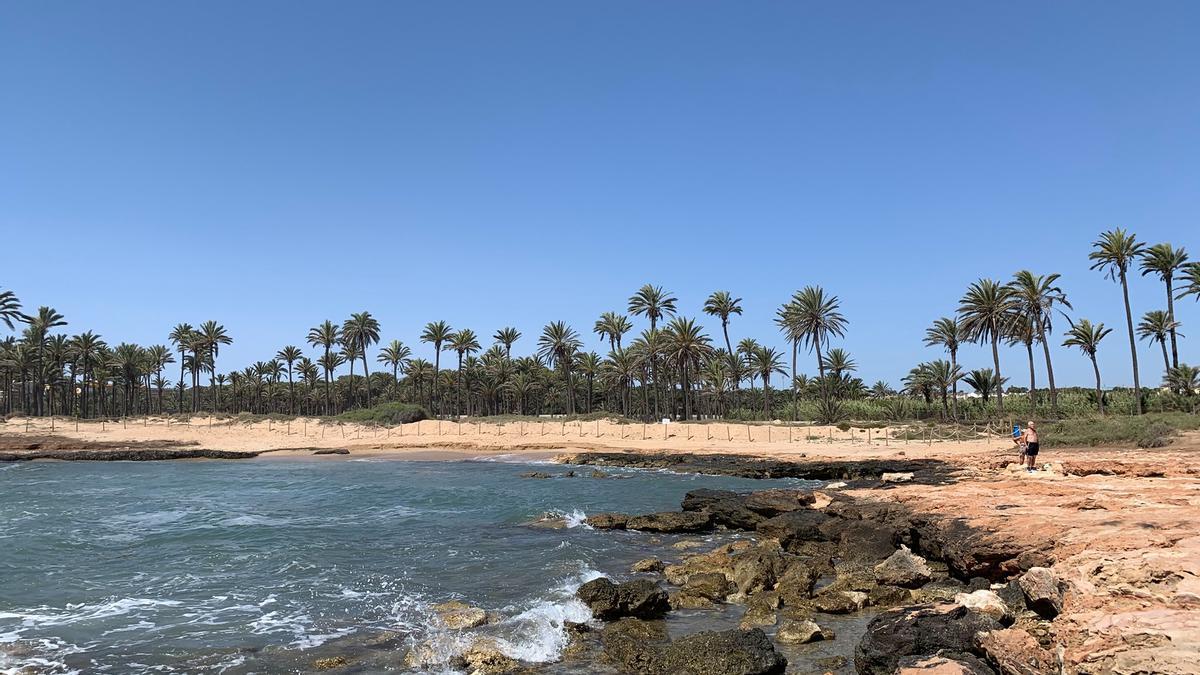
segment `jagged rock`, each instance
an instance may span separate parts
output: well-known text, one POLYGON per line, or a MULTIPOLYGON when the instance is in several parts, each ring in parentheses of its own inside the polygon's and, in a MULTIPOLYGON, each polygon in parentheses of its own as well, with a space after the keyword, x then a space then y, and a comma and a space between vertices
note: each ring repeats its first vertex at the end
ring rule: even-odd
POLYGON ((891 586, 876 586, 868 591, 867 605, 873 607, 886 608, 913 603, 912 591, 907 589, 891 586))
POLYGON ((599 470, 594 470, 590 473, 590 477, 596 479, 601 479, 608 478, 609 474, 599 470))
POLYGON ((844 560, 863 563, 873 563, 886 559, 895 552, 896 531, 892 528, 865 521, 858 521, 846 523, 838 523, 835 519, 826 530, 832 540, 835 533, 839 551, 844 560))
POLYGON ((865 606, 868 596, 867 594, 859 591, 845 591, 824 589, 813 598, 813 607, 818 611, 828 614, 846 614, 861 610, 865 606))
POLYGON ((726 575, 735 584, 739 597, 745 597, 756 593, 774 588, 779 575, 786 569, 786 563, 782 552, 777 542, 765 541, 752 548, 731 555, 731 571, 726 575))
POLYGON ((1028 606, 1040 616, 1049 619, 1056 617, 1062 611, 1063 595, 1062 584, 1052 571, 1043 567, 1034 567, 1029 570, 1018 579, 1018 583, 1026 599, 1028 606))
POLYGON ((692 675, 771 675, 784 672, 788 661, 775 650, 774 646, 762 630, 756 628, 751 630, 705 631, 682 637, 665 648, 662 662, 665 673, 692 675))
POLYGON ((598 513, 585 517, 585 523, 595 529, 626 529, 630 516, 622 513, 598 513))
POLYGON ((637 573, 651 573, 662 572, 666 566, 660 559, 652 557, 639 560, 632 564, 631 571, 637 573))
POLYGON ((709 609, 714 607, 718 604, 710 598, 680 590, 668 594, 668 598, 669 604, 672 610, 685 609, 709 609))
POLYGON ((778 540, 783 548, 789 551, 801 543, 806 541, 826 539, 820 528, 829 520, 829 516, 818 511, 806 510, 796 510, 773 517, 758 524, 756 529, 761 535, 778 540))
POLYGON ((975 649, 975 635, 981 632, 1001 629, 1000 624, 993 619, 968 608, 948 603, 941 603, 885 611, 873 619, 855 651, 855 667, 862 675, 879 675, 890 674, 896 669, 901 658, 913 655, 930 655, 942 650, 950 652, 969 652, 975 649))
POLYGON ((543 472, 527 472, 520 474, 520 478, 537 479, 548 479, 552 477, 550 474, 543 472))
POLYGON ((954 659, 944 656, 909 656, 900 660, 895 675, 993 675, 990 668, 973 656, 965 654, 956 654, 954 659))
POLYGON ((700 573, 689 576, 681 590, 689 594, 702 597, 715 602, 721 602, 737 588, 721 573, 700 573))
POLYGON ((968 591, 965 583, 950 577, 932 581, 917 589, 912 592, 914 601, 918 603, 952 602, 955 596, 968 591))
POLYGON ((725 501, 736 501, 740 499, 738 493, 732 491, 703 488, 687 492, 681 504, 681 508, 685 511, 700 511, 709 509, 714 504, 725 501))
POLYGON ((344 667, 350 664, 349 660, 342 656, 334 656, 336 657, 323 658, 315 660, 313 664, 316 670, 330 670, 344 667))
POLYGON ((670 609, 667 594, 652 581, 645 579, 639 579, 617 585, 607 578, 601 577, 583 584, 575 593, 592 611, 595 617, 607 621, 627 616, 648 619, 659 618, 670 609))
POLYGON ((874 567, 875 579, 881 584, 911 589, 919 587, 931 580, 931 572, 924 559, 914 554, 904 545, 898 550, 885 560, 874 567))
POLYGON ((977 611, 992 618, 1003 625, 1008 625, 1012 623, 1013 617, 1012 612, 998 594, 990 590, 976 590, 969 593, 959 593, 954 596, 954 602, 961 605, 977 611))
POLYGON ((797 605, 811 597, 814 586, 820 575, 810 562, 802 560, 795 560, 790 563, 784 572, 778 579, 776 585, 776 591, 784 603, 790 605, 797 605))
POLYGON ((676 550, 683 551, 704 547, 705 543, 701 541, 691 540, 682 540, 672 544, 672 548, 676 550))
POLYGON ((988 661, 1003 675, 1048 675, 1058 672, 1056 660, 1053 654, 1040 646, 1032 636, 1024 630, 1010 628, 981 634, 978 640, 979 647, 988 661))
POLYGON ((776 610, 780 607, 780 596, 774 592, 762 592, 751 597, 746 604, 746 610, 739 625, 742 629, 775 625, 778 619, 776 610))
POLYGON ((745 496, 743 503, 748 509, 768 518, 804 508, 815 503, 815 497, 812 492, 786 489, 770 489, 772 490, 755 491, 745 496))
POLYGON ((661 512, 630 517, 626 524, 626 529, 654 532, 701 532, 711 529, 712 521, 710 514, 703 512, 661 512))
POLYGON ((460 601, 450 601, 432 606, 432 610, 446 627, 454 630, 478 627, 488 622, 487 612, 480 608, 470 606, 460 601))
POLYGON ((644 621, 632 618, 623 618, 613 623, 607 624, 601 632, 601 641, 606 657, 626 672, 658 674, 663 672, 663 650, 670 640, 664 622, 660 621, 644 621))
POLYGON ((813 621, 809 620, 790 620, 780 626, 775 637, 778 641, 787 644, 802 644, 824 640, 832 639, 833 635, 813 621))
POLYGON ((490 640, 481 640, 472 645, 462 656, 468 667, 469 675, 496 675, 514 672, 520 668, 519 662, 504 654, 495 642, 490 640))

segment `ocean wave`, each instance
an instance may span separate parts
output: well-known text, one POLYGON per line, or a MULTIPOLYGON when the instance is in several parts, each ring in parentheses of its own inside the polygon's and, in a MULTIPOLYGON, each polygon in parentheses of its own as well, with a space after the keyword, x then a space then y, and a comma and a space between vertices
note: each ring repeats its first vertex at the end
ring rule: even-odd
POLYGON ((564 629, 566 622, 584 623, 592 619, 592 611, 575 596, 575 592, 585 583, 604 575, 598 571, 586 566, 582 571, 563 580, 543 597, 533 601, 517 614, 502 622, 498 627, 508 635, 497 636, 497 645, 506 655, 519 660, 537 663, 555 661, 560 657, 568 642, 568 637, 564 629))
POLYGON ((11 619, 19 620, 24 628, 70 625, 90 621, 128 614, 135 611, 165 607, 180 606, 180 602, 172 600, 137 598, 118 598, 94 604, 69 604, 61 610, 43 606, 24 612, 12 612, 0 611, 0 620, 11 619))

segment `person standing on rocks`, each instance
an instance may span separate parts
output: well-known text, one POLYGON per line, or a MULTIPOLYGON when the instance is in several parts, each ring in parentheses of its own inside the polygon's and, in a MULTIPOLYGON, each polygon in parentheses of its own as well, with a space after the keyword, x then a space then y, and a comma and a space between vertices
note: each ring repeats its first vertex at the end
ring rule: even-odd
POLYGON ((1023 463, 1027 463, 1027 471, 1032 472, 1036 471, 1035 466, 1040 447, 1040 442, 1038 433, 1036 429, 1036 425, 1034 421, 1028 421, 1027 426, 1022 432, 1019 438, 1015 439, 1016 443, 1021 446, 1023 463))

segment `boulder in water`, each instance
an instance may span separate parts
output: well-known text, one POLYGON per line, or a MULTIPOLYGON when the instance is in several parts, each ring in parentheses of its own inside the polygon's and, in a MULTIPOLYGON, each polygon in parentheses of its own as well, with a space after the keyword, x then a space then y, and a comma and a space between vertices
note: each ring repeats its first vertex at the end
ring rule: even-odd
POLYGON ((707 512, 662 512, 629 517, 626 525, 626 529, 650 532, 702 532, 711 529, 712 518, 707 512))
POLYGON ((599 513, 587 516, 584 522, 591 527, 595 529, 625 529, 630 516, 622 513, 599 513))
POLYGON ((658 558, 651 557, 636 561, 631 567, 631 571, 637 573, 653 573, 662 572, 665 567, 664 563, 658 558))
POLYGON ((784 672, 788 661, 775 650, 774 646, 762 630, 756 628, 748 630, 706 631, 679 638, 666 647, 662 660, 666 673, 693 675, 771 675, 784 672))
POLYGON ((476 642, 462 655, 471 675, 499 675, 516 671, 520 668, 519 662, 504 654, 493 640, 481 640, 476 642))
POLYGON ((663 673, 663 650, 670 641, 665 625, 662 621, 645 621, 633 618, 623 618, 605 626, 601 633, 601 641, 606 657, 627 672, 640 673, 663 673))
POLYGON ((626 616, 647 619, 659 618, 670 609, 667 594, 653 582, 647 579, 639 579, 617 585, 607 578, 602 577, 583 584, 578 590, 576 594, 593 612, 596 617, 602 620, 609 621, 626 616))
POLYGON ((778 641, 787 644, 802 644, 830 639, 834 636, 812 620, 803 619, 801 620, 789 620, 781 625, 776 635, 778 641))
POLYGON ((472 607, 460 601, 450 601, 436 605, 432 608, 434 612, 446 627, 454 630, 478 627, 487 623, 488 617, 486 611, 476 607, 472 607))
POLYGON ((520 474, 520 478, 537 479, 548 479, 552 477, 549 473, 541 472, 533 471, 535 472, 527 472, 520 474))

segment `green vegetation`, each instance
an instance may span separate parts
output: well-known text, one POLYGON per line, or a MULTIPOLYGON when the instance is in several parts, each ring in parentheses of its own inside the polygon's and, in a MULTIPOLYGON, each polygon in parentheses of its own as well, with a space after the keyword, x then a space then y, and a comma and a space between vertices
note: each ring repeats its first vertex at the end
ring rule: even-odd
POLYGON ((1166 446, 1178 432, 1200 429, 1200 417, 1192 414, 1174 413, 1148 413, 1141 416, 1116 416, 1075 419, 1048 422, 1039 427, 1044 447, 1068 447, 1118 445, 1151 448, 1166 446))
MULTIPOLYGON (((82 418, 144 414, 192 415, 318 416, 389 424, 427 414, 445 418, 521 419, 536 414, 572 420, 612 417, 631 420, 783 420, 837 424, 928 422, 971 424, 1028 419, 1070 419, 1147 411, 1195 413, 1200 402, 1200 369, 1179 360, 1184 340, 1174 301, 1200 297, 1200 266, 1172 244, 1145 245, 1123 229, 1102 232, 1088 254, 1093 266, 1120 285, 1135 376, 1133 389, 1104 389, 1096 353, 1113 349, 1110 327, 1065 314, 1073 309, 1058 275, 1019 270, 1007 281, 984 278, 969 284, 954 314, 933 319, 923 343, 947 354, 913 366, 897 388, 882 380, 869 386, 857 376, 860 364, 838 343, 851 328, 839 297, 813 284, 794 292, 774 313, 783 349, 750 337, 733 340, 743 301, 724 289, 713 292, 695 312, 721 324, 707 331, 668 290, 648 283, 634 292, 621 311, 602 311, 591 329, 608 354, 587 350, 585 336, 565 321, 551 321, 532 339, 510 326, 487 333, 438 321, 404 328, 433 350, 432 362, 417 357, 399 338, 383 342, 385 330, 370 312, 356 312, 340 323, 324 319, 304 336, 311 353, 291 343, 240 370, 218 371, 220 349, 234 340, 219 322, 179 323, 165 335, 164 344, 144 346, 123 342, 112 346, 91 330, 72 335, 61 332, 68 320, 47 305, 27 314, 12 291, 0 291, 0 323, 15 333, 0 340, 0 414, 74 415, 82 418), (1095 378, 1094 388, 1058 387, 1049 342, 1058 340, 1090 361, 1095 378), (1135 330, 1128 292, 1130 269, 1163 282, 1167 296, 1165 309, 1145 309, 1135 330), (1136 376, 1138 336, 1162 357, 1163 387, 1143 389, 1136 376), (1023 348, 1028 380, 1001 359, 1000 344, 1023 348), (960 348, 975 342, 989 351, 983 363, 961 364, 960 348), (441 352, 453 352, 452 367, 442 369, 441 352), (809 374, 803 372, 801 350, 810 354, 809 374)), ((1163 430, 1146 428, 1146 444, 1167 437, 1163 430)))

